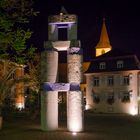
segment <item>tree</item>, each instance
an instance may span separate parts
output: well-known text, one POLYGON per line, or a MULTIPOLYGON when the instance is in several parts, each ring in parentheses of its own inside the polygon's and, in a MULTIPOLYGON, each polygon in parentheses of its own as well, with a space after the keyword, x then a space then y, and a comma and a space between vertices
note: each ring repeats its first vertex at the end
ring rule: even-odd
POLYGON ((9 57, 11 61, 20 64, 26 63, 28 59, 30 59, 32 53, 36 50, 32 47, 28 47, 27 49, 27 40, 31 37, 32 33, 32 31, 28 28, 30 21, 31 17, 37 15, 37 12, 34 12, 32 5, 33 4, 32 0, 1 0, 0 3, 0 58, 5 59, 9 59, 9 57))
MULTIPOLYGON (((35 16, 36 16, 38 12, 35 12, 32 7, 33 7, 33 1, 31 0, 0 0, 0 59, 3 60, 7 60, 8 62, 12 62, 19 65, 23 65, 28 63, 27 62, 31 60, 34 56, 35 48, 34 49, 31 45, 27 47, 27 42, 30 38, 32 34, 32 31, 28 28, 30 21, 34 15, 35 16)), ((2 106, 3 101, 7 95, 8 91, 12 87, 14 83, 15 82, 8 78, 5 78, 8 76, 9 78, 12 73, 9 70, 8 74, 3 75, 3 78, 1 78, 0 85, 0 102, 2 106)), ((11 71, 14 71, 17 66, 18 65, 13 66, 15 67, 11 67, 11 71)))
POLYGON ((2 107, 3 109, 5 97, 11 98, 10 97, 13 95, 9 93, 13 93, 11 92, 10 91, 12 87, 13 87, 16 82, 14 78, 13 79, 13 75, 16 69, 16 65, 18 64, 5 60, 7 61, 4 60, 0 60, 0 68, 2 68, 0 78, 0 114, 1 112, 2 107))

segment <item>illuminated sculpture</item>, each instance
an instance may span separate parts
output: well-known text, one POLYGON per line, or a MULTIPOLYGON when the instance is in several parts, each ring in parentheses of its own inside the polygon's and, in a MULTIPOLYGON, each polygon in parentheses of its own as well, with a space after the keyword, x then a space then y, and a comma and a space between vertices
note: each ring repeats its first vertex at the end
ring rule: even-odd
POLYGON ((80 42, 77 38, 77 19, 76 15, 71 15, 67 14, 67 13, 63 7, 59 15, 50 16, 49 18, 49 22, 48 29, 49 27, 48 36, 48 41, 44 43, 45 49, 41 56, 42 57, 41 66, 41 72, 43 87, 41 95, 41 129, 45 131, 52 130, 56 130, 58 127, 58 92, 63 91, 65 91, 67 95, 67 124, 68 130, 74 132, 78 132, 83 131, 83 100, 82 93, 80 89, 80 84, 82 80, 82 50, 80 47, 80 42), (67 73, 68 77, 67 83, 59 83, 58 74, 58 51, 67 51, 67 73), (62 41, 64 38, 60 38, 59 35, 60 30, 63 30, 64 28, 65 34, 63 32, 64 37, 65 37, 65 41, 62 41))

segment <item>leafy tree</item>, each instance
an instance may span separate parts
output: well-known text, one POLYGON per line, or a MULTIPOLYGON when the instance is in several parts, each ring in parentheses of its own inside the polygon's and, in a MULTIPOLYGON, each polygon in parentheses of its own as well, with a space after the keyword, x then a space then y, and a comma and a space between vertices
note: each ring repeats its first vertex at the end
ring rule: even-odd
POLYGON ((32 7, 33 2, 31 1, 33 0, 1 0, 0 3, 0 58, 5 59, 9 59, 9 57, 11 61, 21 64, 26 63, 28 59, 32 56, 36 48, 30 47, 27 48, 27 40, 31 37, 32 33, 33 32, 29 29, 28 28, 29 23, 32 16, 36 16, 38 12, 35 12, 32 7))
MULTIPOLYGON (((2 60, 6 60, 9 62, 13 62, 16 64, 26 64, 34 57, 34 53, 36 49, 31 46, 27 46, 27 42, 30 38, 33 32, 29 29, 30 20, 31 20, 33 16, 35 16, 39 13, 33 10, 33 1, 31 0, 0 0, 0 61, 2 60)), ((4 100, 8 93, 11 88, 15 82, 9 78, 12 73, 13 70, 14 72, 17 65, 13 66, 15 67, 11 67, 10 72, 7 73, 1 77, 0 82, 0 105, 2 105, 4 100)))
POLYGON ((0 61, 0 66, 3 67, 4 70, 2 71, 1 69, 2 74, 1 72, 0 83, 0 117, 1 115, 1 109, 3 108, 5 99, 7 96, 7 98, 11 98, 13 96, 11 91, 10 91, 13 86, 14 86, 16 82, 15 79, 12 78, 12 74, 15 72, 16 68, 16 63, 11 62, 3 60, 0 61))

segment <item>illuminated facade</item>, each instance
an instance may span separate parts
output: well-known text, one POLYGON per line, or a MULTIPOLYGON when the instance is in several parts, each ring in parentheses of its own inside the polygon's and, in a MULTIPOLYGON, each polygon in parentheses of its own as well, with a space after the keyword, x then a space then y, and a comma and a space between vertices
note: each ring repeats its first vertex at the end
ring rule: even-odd
MULTIPOLYGON (((105 20, 106 19, 103 19, 103 23, 102 25, 100 39, 97 45, 96 46, 95 50, 96 52, 96 57, 106 53, 112 50, 112 45, 111 47, 110 43, 106 27, 105 20)), ((83 75, 83 82, 81 84, 81 91, 83 92, 84 98, 84 102, 86 105, 86 96, 87 86, 86 77, 87 76, 83 75)), ((83 73, 85 73, 88 69, 91 63, 90 61, 86 61, 88 62, 83 62, 82 66, 83 68, 83 73)))
MULTIPOLYGON (((74 132, 78 132, 83 131, 83 95, 80 89, 80 84, 82 81, 82 51, 79 40, 77 40, 77 19, 76 15, 70 15, 66 12, 64 8, 63 7, 59 15, 54 15, 49 17, 49 21, 48 28, 49 28, 48 35, 48 41, 44 43, 45 50, 41 55, 41 78, 43 86, 42 92, 41 95, 41 126, 42 130, 46 131, 53 130, 57 130, 58 128, 58 112, 59 114, 58 107, 58 93, 61 92, 65 93, 67 97, 67 124, 68 130, 74 132), (67 76, 67 81, 66 83, 62 82, 62 76, 59 76, 60 71, 59 71, 58 67, 61 67, 61 65, 58 66, 58 61, 59 51, 67 51, 67 68, 66 66, 63 72, 63 76, 67 76), (64 73, 66 72, 67 74, 64 73)), ((63 65, 62 68, 64 68, 63 65)))
POLYGON ((138 115, 139 113, 140 106, 138 101, 140 96, 140 63, 136 55, 132 54, 125 53, 115 49, 94 59, 93 60, 89 68, 86 73, 87 86, 86 97, 86 109, 92 110, 93 112, 98 113, 124 113, 132 115, 138 115))
POLYGON ((140 108, 139 102, 140 92, 140 88, 139 90, 140 84, 140 63, 136 55, 128 53, 123 52, 119 50, 114 49, 112 50, 107 32, 107 30, 105 24, 105 20, 103 20, 103 24, 101 32, 100 39, 96 47, 96 57, 92 60, 88 69, 85 74, 86 76, 86 108, 87 110, 91 110, 96 113, 124 113, 132 115, 136 115, 139 114, 140 108))

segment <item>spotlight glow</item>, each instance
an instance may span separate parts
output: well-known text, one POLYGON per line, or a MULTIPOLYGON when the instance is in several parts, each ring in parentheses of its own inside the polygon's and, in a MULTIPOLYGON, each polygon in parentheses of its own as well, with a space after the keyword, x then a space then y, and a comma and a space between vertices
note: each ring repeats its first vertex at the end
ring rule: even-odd
POLYGON ((20 110, 24 109, 24 103, 16 103, 16 108, 20 110))
POLYGON ((91 109, 91 106, 87 104, 86 103, 85 110, 87 110, 91 109))
POLYGON ((76 136, 78 134, 76 132, 72 132, 72 135, 76 136))
POLYGON ((138 114, 137 110, 135 108, 131 108, 130 110, 130 114, 134 116, 138 114))

